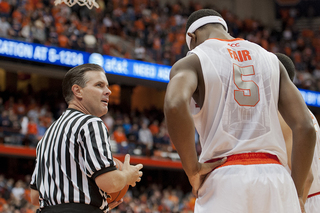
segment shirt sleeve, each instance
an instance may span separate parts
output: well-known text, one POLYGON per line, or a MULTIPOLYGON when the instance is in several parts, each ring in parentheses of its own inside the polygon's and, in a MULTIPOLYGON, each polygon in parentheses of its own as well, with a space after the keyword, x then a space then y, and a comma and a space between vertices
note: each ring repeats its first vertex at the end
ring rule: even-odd
POLYGON ((113 160, 110 144, 108 131, 101 119, 95 119, 85 124, 80 132, 82 143, 83 148, 84 156, 83 155, 87 175, 94 179, 98 176, 104 173, 111 171, 116 170, 115 164, 113 160))

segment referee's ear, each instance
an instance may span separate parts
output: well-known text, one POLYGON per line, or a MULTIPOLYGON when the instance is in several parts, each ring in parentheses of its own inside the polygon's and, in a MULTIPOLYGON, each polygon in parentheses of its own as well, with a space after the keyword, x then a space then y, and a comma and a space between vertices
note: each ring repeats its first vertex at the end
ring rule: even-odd
POLYGON ((75 84, 74 84, 71 89, 73 93, 76 98, 82 98, 82 89, 79 85, 75 84))

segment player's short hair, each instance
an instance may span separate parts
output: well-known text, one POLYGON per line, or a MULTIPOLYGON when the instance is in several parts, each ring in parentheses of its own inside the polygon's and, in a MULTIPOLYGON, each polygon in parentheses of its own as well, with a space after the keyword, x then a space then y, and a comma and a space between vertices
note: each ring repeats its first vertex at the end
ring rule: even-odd
POLYGON ((288 74, 291 80, 292 82, 295 76, 295 66, 292 60, 287 55, 280 53, 275 53, 275 54, 278 58, 279 60, 284 66, 287 71, 288 74))
MULTIPOLYGON (((188 18, 186 25, 186 32, 192 24, 194 22, 199 19, 203 17, 210 16, 218 16, 222 18, 221 14, 216 11, 212 9, 202 9, 198 10, 192 13, 188 18)), ((223 26, 222 23, 221 25, 223 26)), ((219 24, 218 22, 217 24, 219 24)))
POLYGON ((73 97, 72 86, 76 84, 83 88, 84 86, 85 88, 86 84, 85 73, 89 71, 97 71, 104 72, 104 69, 100 66, 96 64, 84 64, 75 67, 69 70, 65 75, 62 82, 62 90, 63 96, 66 102, 69 104, 73 97))

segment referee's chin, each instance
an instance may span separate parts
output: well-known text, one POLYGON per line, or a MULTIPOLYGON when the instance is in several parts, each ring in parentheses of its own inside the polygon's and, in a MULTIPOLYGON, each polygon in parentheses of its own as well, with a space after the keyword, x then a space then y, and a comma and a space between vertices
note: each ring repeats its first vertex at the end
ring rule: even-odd
POLYGON ((101 117, 107 114, 108 112, 108 107, 99 115, 95 115, 100 118, 101 117))

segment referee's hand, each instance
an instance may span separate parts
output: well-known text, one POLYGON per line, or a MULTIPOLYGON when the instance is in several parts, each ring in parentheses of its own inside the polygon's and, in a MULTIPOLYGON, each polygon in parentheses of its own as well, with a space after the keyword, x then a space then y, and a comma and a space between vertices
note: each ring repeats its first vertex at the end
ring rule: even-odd
POLYGON ((132 186, 133 188, 136 184, 136 182, 140 182, 141 180, 142 175, 143 175, 142 171, 140 171, 143 167, 143 165, 141 164, 134 165, 130 165, 130 155, 128 154, 126 154, 123 165, 122 171, 126 172, 127 174, 127 184, 132 186))

